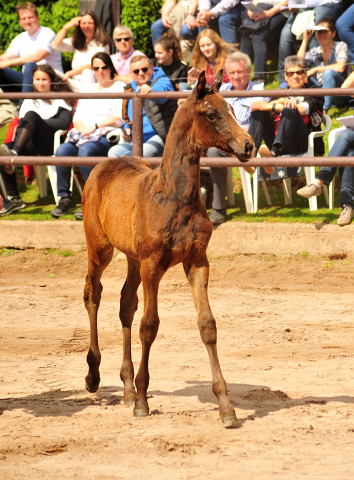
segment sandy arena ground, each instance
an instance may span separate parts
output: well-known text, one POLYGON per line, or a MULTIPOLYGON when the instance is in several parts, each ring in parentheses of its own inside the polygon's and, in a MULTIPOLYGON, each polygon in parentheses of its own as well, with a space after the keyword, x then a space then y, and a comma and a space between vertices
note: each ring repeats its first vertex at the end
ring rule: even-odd
MULTIPOLYGON (((239 423, 238 429, 225 429, 220 422, 216 400, 212 394, 209 362, 196 325, 196 315, 182 267, 178 266, 168 272, 161 283, 159 299, 161 326, 151 352, 149 400, 151 416, 134 420, 131 407, 122 406, 122 384, 119 377, 121 357, 121 333, 118 315, 120 290, 125 279, 126 260, 114 259, 102 278, 104 287, 99 317, 99 334, 102 357, 100 391, 94 396, 84 390, 89 330, 82 294, 86 265, 86 252, 66 257, 28 249, 0 259, 1 309, 0 314, 1 360, 0 385, 0 479, 70 480, 161 479, 175 480, 194 479, 325 479, 354 479, 354 357, 353 312, 354 258, 329 262, 324 258, 246 256, 220 257, 212 254, 209 289, 210 304, 217 321, 219 358, 239 423)), ((143 313, 140 301, 133 332, 133 359, 136 367, 141 357, 137 323, 143 313)))

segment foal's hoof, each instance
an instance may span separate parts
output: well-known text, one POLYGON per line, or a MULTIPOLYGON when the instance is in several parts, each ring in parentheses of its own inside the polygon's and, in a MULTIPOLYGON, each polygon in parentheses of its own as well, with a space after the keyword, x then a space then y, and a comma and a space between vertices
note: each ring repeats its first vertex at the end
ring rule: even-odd
POLYGON ((223 425, 227 428, 237 428, 239 427, 236 416, 234 412, 228 412, 226 413, 221 413, 220 415, 223 425))
POLYGON ((85 382, 85 386, 86 390, 90 393, 96 393, 98 391, 99 385, 100 384, 94 385, 89 385, 86 380, 85 382))
POLYGON ((147 409, 134 409, 134 413, 133 411, 135 417, 145 417, 149 416, 149 410, 147 409))

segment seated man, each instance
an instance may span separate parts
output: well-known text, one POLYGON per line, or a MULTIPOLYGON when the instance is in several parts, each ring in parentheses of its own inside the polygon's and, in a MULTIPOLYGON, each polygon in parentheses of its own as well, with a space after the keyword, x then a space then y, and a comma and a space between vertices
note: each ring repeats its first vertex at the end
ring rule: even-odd
POLYGON ((38 64, 49 64, 58 75, 63 74, 60 52, 57 52, 52 49, 51 44, 55 37, 55 33, 50 29, 46 27, 40 26, 38 13, 34 4, 27 2, 16 6, 16 10, 18 15, 21 26, 25 31, 14 38, 6 52, 0 56, 0 86, 5 92, 13 91, 32 92, 33 85, 32 80, 34 67, 38 64), (23 65, 22 74, 8 67, 19 66, 23 65))
MULTIPOLYGON (((286 80, 289 86, 288 95, 268 102, 262 100, 253 102, 250 126, 248 133, 254 138, 256 147, 262 156, 276 157, 282 155, 297 155, 307 151, 309 133, 316 129, 320 129, 323 105, 323 97, 312 97, 307 84, 305 83, 307 76, 305 68, 305 60, 297 56, 290 56, 285 59, 284 63, 286 80), (299 89, 304 87, 304 96, 297 97, 291 96, 291 89, 299 89), (267 146, 260 147, 263 139, 267 146)), ((265 172, 269 174, 273 173, 273 167, 266 167, 265 172)), ((323 154, 324 149, 320 148, 316 153, 323 154)))
MULTIPOLYGON (((225 68, 231 82, 222 84, 220 91, 234 91, 259 89, 251 80, 250 82, 251 66, 251 61, 248 55, 238 52, 236 52, 229 55, 225 62, 225 68)), ((213 197, 212 210, 210 216, 211 222, 216 225, 223 223, 227 220, 226 201, 227 168, 210 167, 210 172, 213 185, 213 197)), ((232 107, 237 120, 242 127, 247 131, 249 127, 251 115, 251 105, 256 101, 261 99, 258 97, 229 97, 225 99, 232 107)), ((229 155, 214 147, 207 150, 207 157, 220 157, 229 155)), ((244 166, 246 171, 253 173, 252 167, 244 166)))
MULTIPOLYGON (((143 157, 157 157, 162 156, 164 148, 164 143, 175 112, 177 109, 177 101, 165 99, 144 100, 143 119, 143 157)), ((133 57, 131 61, 131 73, 133 77, 130 88, 124 91, 138 91, 142 94, 145 95, 151 92, 161 92, 174 91, 174 87, 171 81, 165 74, 161 68, 154 68, 149 59, 145 56, 139 55, 133 57)), ((130 134, 133 117, 133 103, 131 99, 127 100, 123 100, 123 118, 127 135, 123 135, 124 143, 111 147, 108 153, 109 157, 131 156, 132 152, 132 143, 130 134)))
POLYGON ((117 72, 117 76, 115 78, 116 81, 121 81, 129 85, 133 77, 132 76, 130 70, 130 62, 134 55, 144 55, 144 53, 134 49, 134 36, 132 31, 127 27, 123 25, 117 25, 114 29, 113 34, 113 38, 118 52, 112 55, 111 56, 112 61, 115 68, 117 72))

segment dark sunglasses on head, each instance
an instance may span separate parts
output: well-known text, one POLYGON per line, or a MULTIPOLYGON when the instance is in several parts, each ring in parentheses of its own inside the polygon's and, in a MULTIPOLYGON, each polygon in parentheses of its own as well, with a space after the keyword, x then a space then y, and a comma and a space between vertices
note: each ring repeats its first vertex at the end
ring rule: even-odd
POLYGON ((125 38, 115 38, 114 41, 117 42, 121 42, 123 39, 126 43, 127 42, 132 38, 128 37, 123 37, 125 38))
POLYGON ((109 68, 107 65, 100 65, 102 66, 93 67, 93 69, 95 72, 99 70, 99 69, 106 70, 109 68))
POLYGON ((149 69, 148 67, 142 67, 144 68, 138 69, 133 70, 133 73, 136 75, 138 75, 140 71, 144 73, 147 73, 149 69))
POLYGON ((305 70, 303 69, 299 70, 298 70, 294 72, 286 72, 286 75, 290 77, 293 77, 296 73, 299 76, 303 75, 305 72, 305 70))

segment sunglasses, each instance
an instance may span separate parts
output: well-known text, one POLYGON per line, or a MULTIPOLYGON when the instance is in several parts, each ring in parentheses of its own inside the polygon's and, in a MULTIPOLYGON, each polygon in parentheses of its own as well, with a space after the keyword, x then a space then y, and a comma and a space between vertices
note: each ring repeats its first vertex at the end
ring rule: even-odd
POLYGON ((300 69, 302 70, 298 70, 293 72, 286 72, 286 75, 290 77, 290 78, 294 76, 295 74, 299 76, 303 75, 305 72, 305 70, 304 69, 300 69))
POLYGON ((119 43, 120 42, 124 40, 126 42, 127 42, 132 39, 129 37, 125 37, 123 38, 118 38, 116 39, 115 37, 114 41, 119 43))
POLYGON ((138 75, 140 71, 144 73, 147 73, 149 69, 149 67, 144 67, 140 69, 136 69, 132 71, 135 75, 138 75))
POLYGON ((93 67, 93 71, 97 72, 100 69, 104 70, 108 70, 109 67, 106 65, 100 65, 102 66, 93 67))

